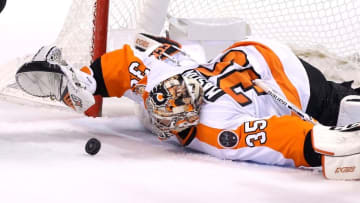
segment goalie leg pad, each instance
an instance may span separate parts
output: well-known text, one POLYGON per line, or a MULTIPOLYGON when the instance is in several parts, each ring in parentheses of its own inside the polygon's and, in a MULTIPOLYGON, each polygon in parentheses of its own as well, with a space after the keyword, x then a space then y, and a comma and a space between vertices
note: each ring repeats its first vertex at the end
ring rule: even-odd
POLYGON ((354 155, 337 157, 333 156, 328 156, 324 155, 322 158, 322 168, 324 177, 328 179, 339 180, 359 180, 360 178, 360 154, 356 154, 354 155))
POLYGON ((357 122, 360 122, 360 96, 358 95, 351 95, 344 97, 341 101, 339 111, 337 122, 337 126, 342 126, 357 122))
POLYGON ((315 151, 321 154, 333 156, 346 156, 360 153, 360 123, 355 123, 346 126, 340 127, 329 127, 318 124, 314 125, 312 132, 312 144, 315 151))

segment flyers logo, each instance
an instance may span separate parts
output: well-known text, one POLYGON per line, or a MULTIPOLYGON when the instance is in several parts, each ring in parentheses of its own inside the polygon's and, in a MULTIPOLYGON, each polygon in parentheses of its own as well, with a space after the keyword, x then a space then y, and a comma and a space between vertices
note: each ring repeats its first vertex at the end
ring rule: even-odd
POLYGON ((166 100, 165 99, 163 94, 161 93, 157 93, 153 95, 153 99, 154 101, 157 105, 161 105, 165 103, 166 100))

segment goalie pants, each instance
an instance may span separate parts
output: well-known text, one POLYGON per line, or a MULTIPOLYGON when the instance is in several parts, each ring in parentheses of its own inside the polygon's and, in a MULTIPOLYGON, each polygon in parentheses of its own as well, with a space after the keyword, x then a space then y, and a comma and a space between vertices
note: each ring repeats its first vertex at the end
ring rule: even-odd
MULTIPOLYGON (((306 112, 322 124, 328 126, 335 126, 337 122, 341 100, 346 96, 351 95, 360 95, 360 88, 354 89, 350 87, 353 81, 349 81, 341 83, 337 83, 332 81, 328 81, 322 73, 316 68, 305 61, 301 59, 300 60, 304 67, 308 76, 310 85, 310 97, 306 112)), ((310 132, 305 139, 304 150, 304 155, 307 162, 312 166, 321 166, 321 155, 315 152, 312 146, 310 132)))
POLYGON ((335 126, 337 122, 340 104, 341 100, 346 96, 351 95, 360 95, 360 88, 354 89, 350 87, 353 81, 349 81, 341 83, 337 83, 332 81, 328 81, 320 71, 305 61, 300 59, 307 73, 309 79, 310 85, 310 97, 306 112, 321 123, 326 126, 335 126))

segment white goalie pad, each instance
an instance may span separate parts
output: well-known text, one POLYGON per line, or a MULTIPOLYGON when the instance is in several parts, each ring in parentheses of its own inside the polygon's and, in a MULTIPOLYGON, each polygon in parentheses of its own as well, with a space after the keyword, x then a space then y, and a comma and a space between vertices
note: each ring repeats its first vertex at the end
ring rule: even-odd
POLYGON ((199 61, 203 63, 211 59, 236 42, 246 39, 251 33, 250 27, 242 18, 222 18, 218 19, 212 18, 195 19, 177 18, 168 15, 169 28, 169 32, 168 32, 170 39, 180 42, 183 46, 184 50, 192 55, 199 61))
POLYGON ((168 16, 169 26, 169 34, 172 39, 185 40, 208 40, 206 41, 215 40, 241 40, 250 34, 250 28, 248 24, 244 20, 240 18, 221 18, 219 19, 213 18, 193 19, 177 18, 168 16))
POLYGON ((327 127, 320 124, 316 124, 313 128, 312 133, 312 144, 315 151, 322 154, 326 155, 335 156, 346 156, 360 153, 360 123, 355 123, 346 126, 340 127, 327 127))
POLYGON ((340 180, 359 180, 360 178, 360 154, 354 154, 356 155, 346 156, 335 157, 333 156, 328 156, 324 155, 322 159, 322 164, 323 174, 327 179, 340 180))
POLYGON ((337 126, 342 126, 357 122, 360 122, 360 96, 356 95, 350 95, 345 97, 341 100, 338 118, 337 122, 337 126))

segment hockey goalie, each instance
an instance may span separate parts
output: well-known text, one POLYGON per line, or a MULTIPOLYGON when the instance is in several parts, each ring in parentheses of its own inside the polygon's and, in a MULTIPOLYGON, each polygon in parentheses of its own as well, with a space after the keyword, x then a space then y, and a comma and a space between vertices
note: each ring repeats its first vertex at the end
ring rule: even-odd
POLYGON ((223 159, 249 161, 272 165, 294 167, 315 167, 322 166, 324 176, 329 179, 351 180, 360 179, 360 124, 355 122, 360 121, 360 90, 351 88, 351 82, 337 83, 327 80, 319 70, 299 58, 285 45, 269 40, 248 40, 235 43, 206 64, 198 64, 182 51, 179 43, 166 38, 140 34, 137 38, 135 47, 125 45, 120 49, 105 54, 96 60, 88 67, 84 67, 80 70, 73 68, 62 59, 60 49, 54 46, 42 47, 32 60, 20 67, 16 74, 17 83, 26 92, 37 97, 52 97, 79 112, 85 112, 96 103, 93 96, 112 97, 128 97, 142 105, 151 129, 162 140, 174 139, 184 146, 223 159), (254 83, 258 80, 269 87, 280 97, 275 98, 262 88, 254 83), (314 118, 314 121, 299 117, 296 113, 302 112, 314 118), (285 102, 292 104, 295 108, 286 108, 285 102))

